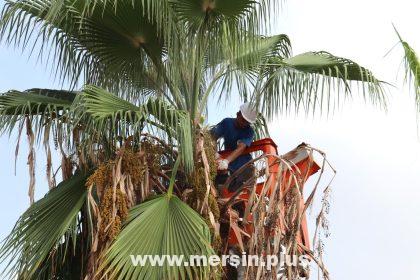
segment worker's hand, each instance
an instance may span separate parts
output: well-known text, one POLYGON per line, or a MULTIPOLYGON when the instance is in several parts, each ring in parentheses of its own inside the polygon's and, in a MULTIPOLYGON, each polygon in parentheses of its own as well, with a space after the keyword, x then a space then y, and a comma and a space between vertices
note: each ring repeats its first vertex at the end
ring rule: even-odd
POLYGON ((215 155, 215 159, 218 160, 219 160, 221 156, 220 155, 220 154, 216 152, 215 155))
POLYGON ((226 170, 228 169, 229 161, 225 159, 220 159, 222 160, 218 160, 218 170, 226 170))

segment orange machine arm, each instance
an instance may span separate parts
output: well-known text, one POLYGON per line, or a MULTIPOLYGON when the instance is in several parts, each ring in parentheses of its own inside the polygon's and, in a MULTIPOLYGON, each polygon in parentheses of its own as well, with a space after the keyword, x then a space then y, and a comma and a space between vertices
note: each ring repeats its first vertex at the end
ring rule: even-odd
MULTIPOLYGON (((304 178, 305 182, 307 178, 317 172, 320 168, 318 164, 314 161, 312 157, 305 148, 305 144, 301 144, 295 149, 284 155, 283 158, 289 161, 293 164, 292 169, 300 171, 299 174, 305 174, 304 178)), ((266 158, 268 159, 269 173, 273 174, 279 172, 279 162, 277 157, 278 153, 277 146, 271 138, 266 138, 253 142, 242 154, 247 154, 259 151, 267 155, 273 155, 266 158)), ((306 219, 306 215, 303 215, 300 232, 297 237, 300 244, 310 249, 310 242, 306 219)), ((244 201, 248 201, 250 193, 245 189, 239 197, 244 201)), ((229 198, 234 194, 225 189, 223 189, 220 195, 224 198, 229 198)), ((234 233, 229 234, 229 240, 232 245, 238 242, 234 233)), ((231 151, 226 150, 218 152, 222 158, 228 156, 231 151)), ((258 183, 256 192, 260 193, 264 183, 258 183)), ((305 204, 303 197, 300 203, 302 211, 305 204)), ((273 181, 272 186, 269 187, 269 191, 275 189, 275 181, 273 181)), ((287 177, 291 175, 289 171, 284 174, 286 181, 288 181, 287 177)), ((270 177, 274 178, 277 176, 272 176, 270 177)), ((286 189, 282 189, 282 191, 286 191, 286 189)), ((266 194, 269 195, 270 191, 266 194)), ((251 229, 246 230, 251 231, 251 229)), ((286 186, 281 187, 285 188, 286 186)))

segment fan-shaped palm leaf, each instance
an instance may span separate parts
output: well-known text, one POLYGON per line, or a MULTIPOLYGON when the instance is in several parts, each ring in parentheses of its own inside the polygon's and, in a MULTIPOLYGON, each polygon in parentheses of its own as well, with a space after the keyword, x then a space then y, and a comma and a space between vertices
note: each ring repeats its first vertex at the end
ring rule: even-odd
POLYGON ((289 58, 291 51, 290 41, 287 35, 281 34, 267 37, 259 36, 253 36, 252 40, 246 38, 242 41, 233 40, 226 38, 229 43, 224 44, 222 49, 215 54, 214 61, 208 63, 215 63, 210 67, 215 67, 218 71, 214 74, 212 73, 208 88, 202 99, 200 107, 204 108, 207 103, 207 97, 216 91, 218 92, 221 99, 223 94, 228 98, 235 85, 239 92, 246 101, 249 97, 249 91, 253 92, 253 88, 258 81, 259 74, 265 66, 268 61, 274 57, 281 59, 289 58))
MULTIPOLYGON (((348 59, 335 56, 326 52, 310 52, 284 59, 274 57, 268 61, 267 66, 264 70, 263 77, 264 82, 256 90, 255 100, 259 103, 268 117, 273 116, 279 108, 287 111, 293 104, 297 111, 302 106, 306 112, 313 111, 317 108, 323 108, 324 103, 329 107, 332 98, 331 93, 333 89, 339 91, 343 90, 346 94, 350 93, 351 81, 355 81, 359 83, 363 91, 363 96, 380 105, 385 107, 385 99, 380 81, 376 79, 372 73, 367 69, 348 59)), ((335 98, 340 102, 340 94, 335 98)))
POLYGON ((49 113, 68 109, 71 105, 76 96, 75 92, 59 90, 43 89, 30 89, 23 92, 12 90, 0 96, 0 115, 40 115, 45 114, 47 110, 49 113))
POLYGON ((289 58, 283 60, 282 62, 284 66, 307 73, 316 73, 333 77, 345 80, 355 80, 365 82, 377 82, 377 81, 371 72, 365 68, 348 59, 335 56, 327 52, 308 52, 289 58))
MULTIPOLYGON (((0 258, 2 261, 9 260, 8 268, 6 275, 11 278, 17 275, 23 279, 27 279, 33 276, 36 270, 40 270, 41 264, 50 258, 66 255, 64 252, 59 252, 59 250, 69 250, 69 246, 76 247, 77 235, 80 226, 78 218, 79 213, 86 199, 85 175, 78 173, 69 179, 61 183, 55 188, 50 191, 46 196, 35 203, 21 216, 9 236, 4 240, 0 250, 0 258), (56 251, 56 255, 50 255, 52 251, 56 251)), ((55 263, 65 261, 62 259, 54 259, 55 263)))
POLYGON ((0 96, 0 132, 8 129, 10 133, 17 123, 26 117, 30 117, 33 122, 36 122, 32 126, 39 129, 50 119, 58 118, 68 111, 70 108, 77 93, 73 92, 60 90, 40 89, 30 89, 22 92, 12 90, 0 96))
POLYGON ((187 170, 191 170, 193 165, 193 149, 191 127, 191 121, 188 112, 176 109, 162 99, 156 98, 149 98, 143 103, 136 105, 129 102, 115 95, 95 86, 86 86, 75 105, 74 109, 76 113, 75 121, 83 124, 87 132, 95 132, 96 137, 89 133, 92 141, 98 141, 105 133, 109 132, 119 137, 126 137, 140 133, 147 123, 150 129, 158 128, 165 133, 169 140, 174 140, 179 146, 181 151, 183 162, 187 170), (87 114, 91 117, 87 122, 85 118, 87 114))
POLYGON ((199 26, 211 17, 218 18, 221 20, 226 19, 237 19, 249 12, 253 8, 255 8, 255 0, 234 0, 230 1, 216 0, 198 0, 200 1, 192 0, 171 0, 170 2, 176 12, 177 17, 192 25, 199 26))
POLYGON ((117 279, 184 279, 189 275, 196 275, 192 279, 206 279, 209 273, 209 267, 184 267, 184 261, 188 260, 189 256, 198 255, 208 256, 213 253, 210 244, 210 233, 204 220, 191 208, 175 196, 164 195, 143 203, 131 209, 127 224, 110 248, 104 265, 108 265, 111 276, 117 279), (166 260, 163 267, 153 266, 148 260, 144 266, 134 266, 131 259, 130 255, 134 256, 185 256, 181 266, 169 266, 166 260))
POLYGON ((283 34, 266 37, 262 36, 255 36, 252 38, 244 38, 244 40, 240 42, 226 38, 227 42, 219 52, 215 54, 215 58, 214 60, 215 66, 220 66, 225 64, 234 70, 250 70, 257 71, 269 59, 276 57, 280 59, 284 59, 289 57, 291 53, 291 44, 287 35, 283 34))
POLYGON ((250 43, 242 42, 240 48, 240 52, 236 55, 235 60, 236 64, 240 67, 242 65, 247 68, 258 66, 261 67, 269 58, 275 57, 280 59, 284 59, 288 58, 291 54, 291 44, 289 39, 287 35, 283 34, 276 35, 267 37, 262 37, 256 41, 251 41, 250 43))
MULTIPOLYGON (((163 37, 168 37, 171 31, 173 31, 170 27, 172 20, 171 16, 172 16, 170 9, 168 0, 142 0, 141 3, 142 7, 148 7, 145 9, 143 9, 142 16, 143 16, 152 22, 156 23, 157 28, 162 32, 163 37)), ((83 12, 82 15, 84 18, 99 10, 104 7, 110 6, 114 7, 118 7, 122 1, 116 0, 86 0, 80 2, 83 4, 82 9, 83 12)), ((141 1, 125 1, 134 6, 141 1)))
POLYGON ((90 14, 84 14, 86 6, 83 1, 50 1, 46 0, 32 1, 22 0, 14 2, 9 2, 3 12, 0 27, 0 32, 7 42, 26 46, 32 33, 37 33, 41 44, 40 52, 50 44, 55 50, 50 54, 57 65, 57 74, 63 77, 70 77, 73 82, 77 81, 82 73, 86 82, 94 83, 113 88, 120 84, 125 87, 156 86, 156 81, 153 80, 154 75, 149 72, 154 62, 158 62, 163 51, 163 40, 158 35, 157 27, 144 16, 144 12, 140 2, 124 1, 119 1, 117 6, 113 3, 105 5, 101 2, 95 3, 96 7, 90 14), (34 28, 39 26, 39 30, 34 28))
POLYGON ((209 276, 210 266, 185 266, 184 262, 189 260, 189 256, 204 256, 208 258, 214 252, 210 244, 211 238, 209 228, 201 216, 172 193, 179 162, 179 157, 173 169, 168 193, 164 195, 158 196, 131 209, 128 219, 124 228, 107 252, 102 268, 114 279, 205 279, 209 276), (168 259, 164 260, 163 266, 154 265, 148 260, 140 266, 133 265, 133 260, 139 256, 144 257, 151 256, 168 257, 179 256, 185 257, 179 265, 170 265, 168 259))

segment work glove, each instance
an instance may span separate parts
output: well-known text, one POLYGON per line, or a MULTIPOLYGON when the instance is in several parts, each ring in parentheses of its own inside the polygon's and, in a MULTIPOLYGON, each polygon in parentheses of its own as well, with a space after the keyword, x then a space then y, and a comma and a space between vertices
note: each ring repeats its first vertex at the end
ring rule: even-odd
POLYGON ((228 169, 229 161, 225 159, 222 159, 218 161, 218 170, 226 170, 228 169))

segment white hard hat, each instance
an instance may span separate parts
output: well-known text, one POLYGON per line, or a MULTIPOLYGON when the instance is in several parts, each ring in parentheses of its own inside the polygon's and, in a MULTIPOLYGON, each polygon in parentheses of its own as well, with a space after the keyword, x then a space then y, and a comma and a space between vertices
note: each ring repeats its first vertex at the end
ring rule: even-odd
POLYGON ((256 121, 257 117, 257 112, 253 106, 248 102, 246 103, 245 103, 240 106, 240 110, 243 117, 246 120, 250 123, 254 123, 256 121))

